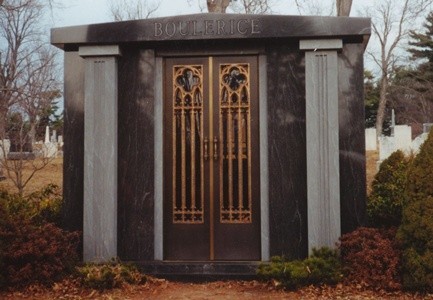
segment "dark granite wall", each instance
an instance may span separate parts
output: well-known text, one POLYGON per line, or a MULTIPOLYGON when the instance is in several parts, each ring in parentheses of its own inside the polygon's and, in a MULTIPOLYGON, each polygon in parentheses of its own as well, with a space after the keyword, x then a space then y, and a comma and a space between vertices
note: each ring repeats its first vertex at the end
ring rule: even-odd
POLYGON ((269 153, 269 203, 270 215, 269 219, 270 227, 270 255, 284 255, 291 258, 297 258, 305 256, 307 252, 307 192, 306 159, 305 88, 305 77, 304 54, 297 50, 299 44, 295 43, 291 45, 285 44, 269 46, 267 50, 268 72, 268 131, 269 153))
MULTIPOLYGON (((298 50, 298 43, 267 43, 268 107, 269 193, 270 256, 284 255, 290 258, 299 258, 307 256, 307 199, 305 97, 305 76, 304 53, 298 50)), ((141 50, 137 47, 122 47, 122 55, 119 59, 119 83, 118 216, 118 255, 123 260, 148 261, 153 260, 154 250, 154 97, 155 57, 153 50, 141 50)), ((365 157, 363 83, 363 46, 359 44, 346 44, 339 56, 339 96, 341 215, 343 234, 364 223, 365 209, 365 157)), ((65 115, 64 178, 64 195, 65 203, 63 213, 64 228, 71 230, 82 230, 83 189, 84 123, 84 60, 75 52, 65 52, 65 115)))
POLYGON ((339 122, 340 170, 341 220, 342 233, 346 233, 352 231, 357 227, 364 224, 365 215, 366 197, 366 181, 365 148, 364 104, 363 97, 364 93, 363 88, 363 45, 359 44, 345 44, 342 52, 339 56, 339 122))
MULTIPOLYGON (((305 78, 304 53, 300 52, 294 47, 286 45, 268 47, 268 109, 269 167, 270 247, 270 255, 285 255, 291 258, 303 257, 307 255, 307 198, 306 153, 305 118, 305 78)), ((364 111, 363 94, 363 46, 359 44, 346 44, 339 56, 339 113, 341 216, 342 233, 350 232, 364 223, 366 194, 365 163, 364 111)))
POLYGON ((62 209, 62 227, 67 230, 73 231, 77 230, 82 231, 83 227, 83 187, 84 165, 84 60, 79 56, 77 52, 64 52, 64 65, 65 69, 64 80, 64 97, 66 100, 64 104, 64 139, 65 143, 63 147, 64 155, 64 163, 63 188, 64 203, 62 209))
POLYGON ((220 47, 222 56, 227 50, 247 54, 250 48, 264 50, 267 56, 269 188, 270 255, 284 255, 290 258, 299 258, 307 256, 307 197, 305 99, 305 76, 304 53, 299 51, 299 39, 315 39, 342 38, 346 43, 339 55, 339 124, 341 209, 342 233, 347 232, 364 223, 365 209, 365 167, 363 81, 363 51, 370 32, 370 20, 365 18, 316 17, 292 16, 257 16, 221 14, 200 14, 187 16, 179 16, 53 29, 51 33, 51 42, 65 51, 65 78, 64 187, 63 228, 70 230, 83 230, 84 86, 84 61, 76 52, 81 45, 120 45, 123 55, 119 57, 118 174, 118 255, 122 260, 151 261, 154 257, 154 103, 155 58, 154 51, 142 49, 155 47, 162 51, 168 50, 200 55, 215 54, 216 48, 220 47))
POLYGON ((153 260, 154 250, 153 230, 154 226, 154 93, 155 59, 154 50, 142 50, 130 48, 122 48, 122 56, 119 60, 119 116, 118 165, 119 169, 118 212, 118 256, 124 260, 153 260))

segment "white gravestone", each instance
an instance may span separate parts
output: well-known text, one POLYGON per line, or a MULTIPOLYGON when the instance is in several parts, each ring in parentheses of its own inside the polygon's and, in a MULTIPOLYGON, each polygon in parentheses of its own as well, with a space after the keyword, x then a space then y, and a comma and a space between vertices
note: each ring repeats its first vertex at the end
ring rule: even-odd
POLYGON ((374 151, 377 149, 376 134, 376 129, 374 128, 367 128, 365 131, 365 141, 366 151, 374 151))

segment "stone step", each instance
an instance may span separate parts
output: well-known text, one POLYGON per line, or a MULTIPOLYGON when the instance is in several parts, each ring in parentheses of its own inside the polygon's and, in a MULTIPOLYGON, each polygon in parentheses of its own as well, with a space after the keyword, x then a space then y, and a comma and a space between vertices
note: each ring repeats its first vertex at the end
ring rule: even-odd
POLYGON ((214 278, 255 278, 257 270, 261 262, 253 261, 232 262, 218 261, 195 262, 161 261, 156 262, 133 262, 144 274, 153 275, 158 277, 171 278, 197 277, 214 278))

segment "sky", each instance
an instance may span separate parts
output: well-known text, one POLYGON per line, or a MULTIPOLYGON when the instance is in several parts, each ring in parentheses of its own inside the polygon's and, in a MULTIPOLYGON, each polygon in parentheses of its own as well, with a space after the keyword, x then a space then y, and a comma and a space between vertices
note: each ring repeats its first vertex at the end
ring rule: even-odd
MULTIPOLYGON (((112 21, 109 11, 109 0, 57 0, 63 7, 54 9, 54 27, 58 27, 97 23, 109 22, 112 21)), ((162 0, 156 16, 165 16, 181 14, 195 13, 199 12, 199 8, 195 7, 190 7, 187 0, 162 0)))
MULTIPOLYGON (((56 8, 53 13, 52 22, 53 27, 58 27, 107 22, 112 21, 108 7, 109 0, 56 0, 64 8, 56 8)), ((160 2, 159 8, 154 17, 172 16, 186 14, 200 13, 200 2, 203 7, 205 4, 205 0, 149 0, 160 2)), ((277 14, 299 14, 294 4, 295 0, 269 0, 273 1, 272 8, 273 12, 277 14)), ((352 10, 352 15, 356 15, 358 10, 360 1, 355 0, 352 10)), ((309 2, 326 2, 330 3, 334 0, 312 0, 309 2)), ((375 0, 362 0, 362 4, 364 5, 375 0)))
MULTIPOLYGON (((110 1, 126 1, 124 0, 54 0, 61 6, 53 9, 48 27, 60 27, 89 24, 109 22, 113 21, 109 8, 110 1)), ((158 10, 152 17, 156 17, 173 16, 185 14, 193 14, 201 12, 200 6, 205 8, 206 0, 146 0, 151 3, 156 2, 160 3, 158 10)), ((333 11, 333 4, 336 0, 298 0, 298 2, 303 3, 306 10, 316 12, 315 14, 330 15, 336 15, 333 11), (316 8, 321 6, 321 10, 316 8)), ((300 14, 295 4, 295 0, 268 0, 271 4, 273 14, 294 15, 300 14)), ((353 0, 353 4, 351 12, 351 16, 360 16, 367 6, 377 5, 381 3, 380 0, 353 0)), ((365 55, 365 62, 367 69, 372 70, 375 76, 379 76, 379 69, 372 59, 369 55, 365 55)), ((378 53, 378 44, 376 39, 372 36, 367 47, 367 51, 378 53)), ((303 12, 304 15, 308 13, 303 12)))
MULTIPOLYGON (((59 5, 52 10, 48 27, 60 27, 89 24, 109 22, 113 21, 109 8, 110 1, 126 1, 124 0, 55 0, 59 5)), ((206 0, 146 0, 151 3, 155 1, 160 3, 159 8, 152 17, 174 16, 179 15, 201 13, 201 8, 205 7, 206 0)), ((305 8, 310 11, 316 11, 316 14, 329 15, 336 15, 333 11, 333 4, 335 0, 298 0, 298 2, 306 4, 305 8), (323 7, 319 11, 316 7, 323 7), (325 6, 326 11, 322 10, 325 6)), ((300 13, 295 4, 295 0, 269 0, 272 4, 272 13, 276 14, 291 15, 299 15, 300 13)), ((365 9, 365 7, 379 4, 381 0, 354 0, 351 12, 351 16, 360 16, 365 9)), ((365 65, 367 69, 371 70, 377 78, 380 74, 379 69, 369 55, 365 55, 365 65)), ((377 53, 377 41, 371 36, 367 50, 377 53)), ((302 14, 307 15, 304 11, 302 14)))

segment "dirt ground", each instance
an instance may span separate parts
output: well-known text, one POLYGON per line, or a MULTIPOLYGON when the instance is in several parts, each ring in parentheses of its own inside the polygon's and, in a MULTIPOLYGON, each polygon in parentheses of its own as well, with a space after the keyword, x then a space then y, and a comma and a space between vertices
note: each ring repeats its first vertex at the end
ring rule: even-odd
MULTIPOLYGON (((338 285, 334 287, 308 287, 295 291, 285 291, 276 287, 274 282, 264 283, 256 281, 217 281, 204 283, 178 282, 152 278, 145 284, 136 286, 128 285, 120 289, 102 292, 83 288, 73 279, 67 279, 49 288, 34 286, 18 290, 0 293, 0 299, 193 299, 315 299, 433 299, 433 295, 424 295, 404 293, 388 293, 384 291, 372 291, 360 286, 338 285)), ((52 183, 62 186, 63 170, 63 162, 62 158, 57 158, 45 168, 37 173, 34 178, 27 186, 26 193, 52 183)), ((377 169, 376 163, 378 158, 377 152, 367 152, 367 183, 369 188, 377 169)), ((0 188, 5 188, 14 192, 14 186, 10 180, 0 182, 0 188)))
POLYGON ((0 299, 98 299, 123 299, 127 300, 150 299, 160 300, 173 299, 189 300, 210 299, 221 299, 226 300, 237 299, 241 300, 252 299, 256 300, 263 299, 303 299, 307 300, 312 299, 433 299, 433 295, 412 294, 397 292, 373 291, 357 286, 338 285, 334 287, 325 286, 323 287, 315 287, 311 286, 295 291, 285 291, 275 287, 273 283, 264 283, 256 281, 219 281, 203 283, 186 283, 169 281, 162 279, 152 279, 145 284, 135 286, 127 285, 122 288, 101 292, 95 290, 79 288, 77 284, 72 280, 67 280, 56 284, 50 289, 34 286, 28 288, 20 291, 0 293, 0 299))

